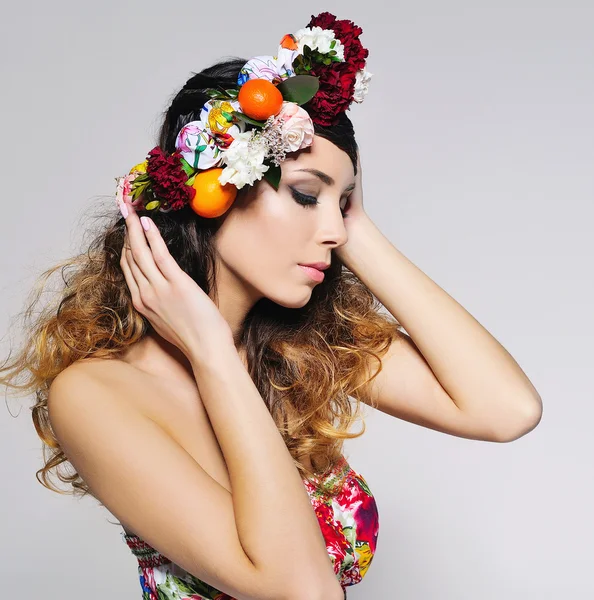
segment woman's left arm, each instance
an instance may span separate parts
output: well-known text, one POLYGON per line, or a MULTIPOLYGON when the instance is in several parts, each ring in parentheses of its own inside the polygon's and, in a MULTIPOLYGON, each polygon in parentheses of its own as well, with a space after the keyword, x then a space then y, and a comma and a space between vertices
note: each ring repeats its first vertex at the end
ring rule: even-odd
POLYGON ((359 163, 357 186, 350 197, 345 219, 348 236, 348 243, 334 251, 344 264, 368 287, 391 314, 399 321, 409 334, 411 343, 394 342, 389 355, 396 358, 382 362, 383 367, 373 384, 381 410, 400 417, 399 410, 407 420, 462 436, 500 441, 511 441, 533 429, 541 420, 542 402, 539 394, 519 365, 500 343, 463 307, 401 253, 382 233, 363 210, 361 168, 359 163), (440 427, 438 410, 442 408, 445 422, 440 427), (398 352, 403 360, 399 366, 398 352))

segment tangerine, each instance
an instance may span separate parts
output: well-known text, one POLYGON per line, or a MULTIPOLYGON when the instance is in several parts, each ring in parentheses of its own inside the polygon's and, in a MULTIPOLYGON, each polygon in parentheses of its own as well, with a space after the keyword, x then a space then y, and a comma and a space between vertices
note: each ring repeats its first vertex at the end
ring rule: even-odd
POLYGON ((237 194, 237 187, 232 183, 221 184, 218 179, 224 168, 211 168, 196 174, 192 186, 197 191, 194 197, 189 203, 191 208, 199 215, 208 218, 218 217, 227 211, 235 199, 237 194))
POLYGON ((278 114, 283 104, 283 95, 271 81, 264 79, 248 79, 241 87, 237 97, 243 113, 256 120, 267 120, 270 116, 278 114))

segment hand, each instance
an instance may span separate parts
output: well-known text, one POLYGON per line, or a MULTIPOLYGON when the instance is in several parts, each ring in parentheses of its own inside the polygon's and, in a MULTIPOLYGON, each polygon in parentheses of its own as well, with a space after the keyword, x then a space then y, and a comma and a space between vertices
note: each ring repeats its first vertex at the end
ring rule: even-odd
POLYGON ((356 251, 357 242, 356 239, 360 231, 370 222, 370 218, 365 211, 363 205, 362 171, 359 152, 357 152, 357 174, 355 179, 356 185, 349 197, 345 214, 344 223, 348 238, 347 242, 334 250, 336 255, 347 268, 351 269, 350 263, 351 253, 356 251))
POLYGON ((134 308, 148 319, 158 334, 177 347, 191 360, 207 356, 214 346, 234 345, 231 329, 213 301, 188 274, 184 272, 171 255, 155 223, 148 216, 149 229, 145 231, 134 208, 126 202, 128 213, 126 220, 126 231, 120 264, 130 291, 134 308))

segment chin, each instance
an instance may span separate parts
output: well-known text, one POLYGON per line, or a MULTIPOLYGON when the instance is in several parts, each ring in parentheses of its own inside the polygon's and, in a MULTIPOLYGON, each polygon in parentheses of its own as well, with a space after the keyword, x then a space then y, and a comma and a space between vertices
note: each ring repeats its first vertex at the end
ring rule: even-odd
POLYGON ((277 304, 290 309, 296 309, 304 307, 310 301, 312 293, 312 288, 308 286, 300 286, 304 289, 301 292, 290 295, 276 296, 268 296, 268 298, 277 304))

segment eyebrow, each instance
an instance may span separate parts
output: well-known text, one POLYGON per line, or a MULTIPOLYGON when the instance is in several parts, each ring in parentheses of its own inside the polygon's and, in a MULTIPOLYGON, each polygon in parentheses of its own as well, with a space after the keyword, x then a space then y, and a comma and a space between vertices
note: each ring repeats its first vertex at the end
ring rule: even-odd
MULTIPOLYGON (((335 184, 335 180, 330 176, 324 172, 317 169, 311 168, 305 168, 303 169, 298 169, 297 171, 307 172, 312 174, 319 178, 323 182, 327 185, 331 186, 335 184)), ((356 184, 353 183, 345 188, 344 192, 354 189, 356 184)))

